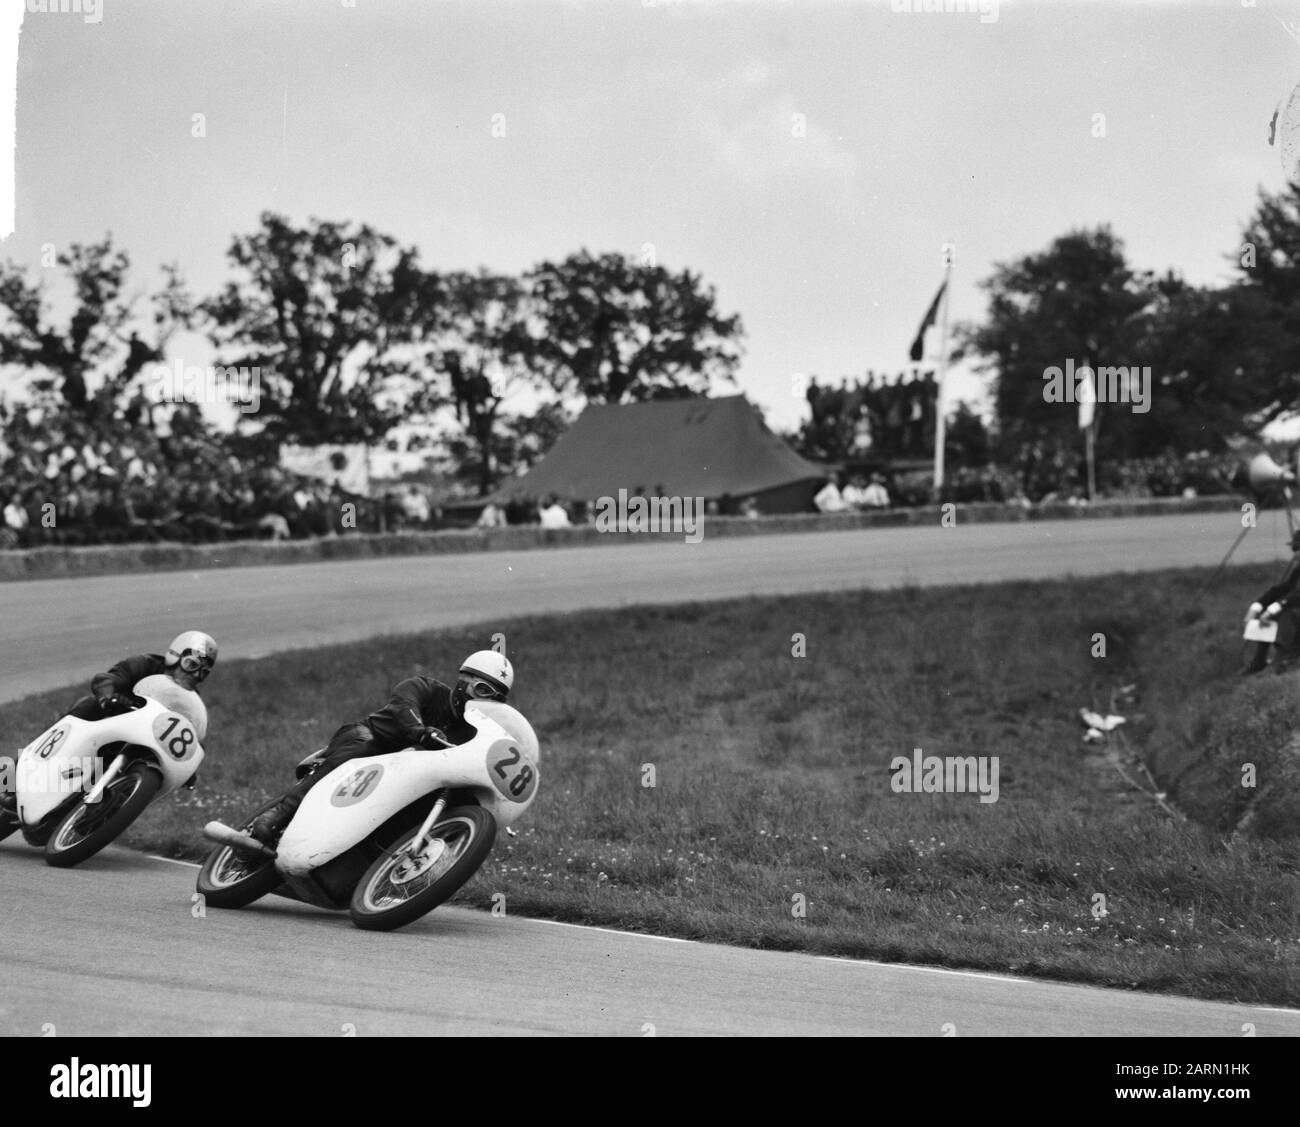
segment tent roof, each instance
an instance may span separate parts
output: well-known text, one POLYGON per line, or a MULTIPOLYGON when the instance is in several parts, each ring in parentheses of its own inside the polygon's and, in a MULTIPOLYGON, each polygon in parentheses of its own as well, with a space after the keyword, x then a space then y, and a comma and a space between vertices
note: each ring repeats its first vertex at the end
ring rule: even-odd
POLYGON ((826 469, 802 458, 767 428, 756 408, 742 395, 721 398, 668 400, 625 405, 589 406, 542 460, 523 476, 502 484, 498 490, 499 498, 554 495, 578 500, 617 495, 618 489, 667 496, 739 497, 798 482, 826 478, 826 469))

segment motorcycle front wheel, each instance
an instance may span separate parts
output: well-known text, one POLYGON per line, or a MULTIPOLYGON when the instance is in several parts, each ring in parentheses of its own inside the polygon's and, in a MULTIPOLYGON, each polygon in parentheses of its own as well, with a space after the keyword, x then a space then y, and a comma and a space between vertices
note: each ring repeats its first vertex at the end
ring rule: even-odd
POLYGON ((53 867, 72 867, 96 854, 117 838, 147 807, 163 785, 163 777, 156 767, 144 762, 136 762, 126 768, 105 788, 98 802, 79 801, 58 825, 45 843, 45 860, 53 867))
POLYGON ((350 905, 350 917, 357 927, 367 930, 385 931, 397 929, 423 916, 452 896, 479 869, 495 842, 496 822, 491 813, 477 805, 450 808, 430 831, 428 839, 420 850, 411 852, 419 827, 407 831, 372 865, 355 888, 350 905))

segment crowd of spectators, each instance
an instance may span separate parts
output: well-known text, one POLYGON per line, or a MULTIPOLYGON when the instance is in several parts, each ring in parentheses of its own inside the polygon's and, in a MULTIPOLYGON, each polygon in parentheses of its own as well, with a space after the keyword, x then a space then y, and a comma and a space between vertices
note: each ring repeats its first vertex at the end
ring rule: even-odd
POLYGON ((842 380, 838 387, 811 379, 806 394, 812 416, 805 433, 805 445, 810 456, 834 459, 845 453, 870 453, 881 458, 920 458, 934 447, 937 383, 933 375, 899 374, 892 379, 869 371, 864 380, 842 380))
POLYGON ((475 527, 484 529, 501 528, 516 525, 537 525, 543 528, 566 528, 586 522, 591 519, 592 504, 564 504, 558 496, 551 494, 541 498, 529 497, 517 497, 499 504, 492 502, 485 505, 478 518, 475 527))
MULTIPOLYGON (((1167 497, 1189 497, 1230 493, 1243 487, 1242 462, 1236 455, 1199 452, 1183 454, 1167 451, 1157 456, 1119 461, 1099 460, 1094 468, 1096 499, 1143 499, 1167 497)), ((1005 467, 958 470, 952 477, 953 500, 1009 501, 1018 503, 1085 502, 1088 496, 1087 467, 1083 456, 1072 451, 1045 448, 1041 443, 1025 443, 1005 467)))
MULTIPOLYGON (((207 425, 196 407, 177 404, 167 420, 155 419, 157 408, 140 397, 108 417, 0 405, 0 548, 151 542, 204 542, 258 537, 280 539, 443 528, 451 525, 423 485, 409 484, 368 497, 345 492, 336 479, 333 484, 301 477, 207 425)), ((1002 465, 950 467, 943 500, 1029 505, 1056 502, 1087 503, 1086 466, 1077 452, 1028 442, 1002 465)), ((1242 488, 1242 464, 1235 455, 1173 454, 1096 466, 1096 496, 1100 499, 1192 496, 1228 493, 1242 488)), ((841 475, 818 492, 815 508, 826 513, 927 505, 933 500, 929 471, 890 473, 883 458, 877 472, 841 475)), ((895 397, 870 445, 874 458, 882 441, 922 446, 933 420, 922 407, 908 408, 930 395, 925 381, 876 385, 870 380, 854 389, 817 388, 821 395, 857 395, 859 416, 870 426, 891 394, 895 397), (895 424, 904 419, 915 429, 899 431, 895 424)), ((520 498, 483 508, 478 527, 535 524, 550 529, 590 522, 594 503, 551 497, 520 498)), ((717 515, 758 515, 751 498, 723 498, 708 507, 717 515)))
POLYGON ((814 497, 813 502, 819 512, 832 513, 889 508, 891 501, 884 476, 878 473, 871 475, 869 482, 864 475, 841 475, 828 481, 814 497))
MULTIPOLYGON (((1027 506, 1053 503, 1088 504, 1087 463, 1064 452, 1027 444, 1007 465, 959 466, 948 469, 942 499, 959 503, 1000 503, 1027 506)), ((1224 495, 1246 488, 1243 463, 1235 454, 1219 455, 1202 452, 1185 455, 1168 454, 1095 466, 1095 500, 1113 500, 1224 495)), ((926 469, 890 475, 889 479, 875 475, 887 489, 889 500, 883 504, 895 507, 916 507, 934 501, 932 471, 926 469)), ((838 487, 842 500, 829 508, 819 500, 817 507, 822 511, 847 511, 884 506, 866 502, 860 487, 863 477, 847 478, 842 474, 830 488, 838 487)))
POLYGON ((254 538, 284 539, 438 527, 442 517, 423 490, 414 485, 373 498, 345 492, 340 486, 291 474, 273 461, 236 448, 234 439, 209 427, 194 406, 179 404, 164 425, 155 422, 150 404, 140 398, 107 419, 26 407, 0 409, 0 548, 151 542, 189 543, 254 538))

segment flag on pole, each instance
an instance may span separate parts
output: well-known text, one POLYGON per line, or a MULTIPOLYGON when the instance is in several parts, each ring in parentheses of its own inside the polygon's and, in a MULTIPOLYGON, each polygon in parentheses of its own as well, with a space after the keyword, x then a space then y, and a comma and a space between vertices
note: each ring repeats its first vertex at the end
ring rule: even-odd
POLYGON ((910 351, 910 359, 914 362, 920 362, 924 355, 924 338, 926 331, 936 323, 939 307, 947 286, 947 279, 945 278, 934 298, 921 324, 910 351))
POLYGON ((1076 373, 1078 381, 1076 396, 1079 407, 1079 414, 1078 427, 1083 430, 1091 426, 1095 415, 1095 405, 1097 401, 1093 372, 1090 366, 1084 366, 1076 373))

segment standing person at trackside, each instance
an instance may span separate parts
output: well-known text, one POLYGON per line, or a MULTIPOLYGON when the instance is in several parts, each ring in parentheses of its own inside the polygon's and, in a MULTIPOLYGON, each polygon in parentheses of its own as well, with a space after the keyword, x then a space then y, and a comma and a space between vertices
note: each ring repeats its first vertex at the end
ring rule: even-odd
MULTIPOLYGON (((1291 651, 1295 647, 1300 629, 1296 611, 1300 606, 1300 599, 1295 607, 1290 605, 1300 586, 1300 530, 1292 534, 1290 546, 1294 555, 1278 581, 1266 589, 1250 607, 1246 617, 1247 622, 1263 615, 1278 622, 1278 630, 1275 645, 1279 652, 1291 651)), ((1250 673, 1259 672, 1267 662, 1268 648, 1258 648, 1255 657, 1243 672, 1250 673)))
MULTIPOLYGON (((216 642, 206 633, 191 630, 181 633, 174 639, 164 655, 144 654, 123 658, 105 672, 96 675, 91 682, 91 693, 79 699, 66 714, 87 721, 93 721, 123 713, 131 708, 134 686, 146 677, 162 674, 170 678, 183 688, 197 693, 199 684, 205 680, 215 665, 218 653, 216 642)), ((16 802, 16 793, 0 789, 0 808, 13 809, 16 802)), ((0 771, 0 785, 5 783, 5 773, 0 771)), ((195 776, 188 785, 192 787, 195 776)))
POLYGON ((413 676, 396 684, 386 705, 361 721, 344 724, 334 733, 316 770, 302 778, 272 806, 255 818, 249 833, 265 845, 273 848, 309 790, 331 770, 355 758, 401 751, 410 748, 436 749, 468 742, 477 732, 464 718, 465 705, 471 700, 506 701, 514 681, 513 665, 501 654, 488 649, 472 653, 460 666, 455 688, 424 676, 413 676))

